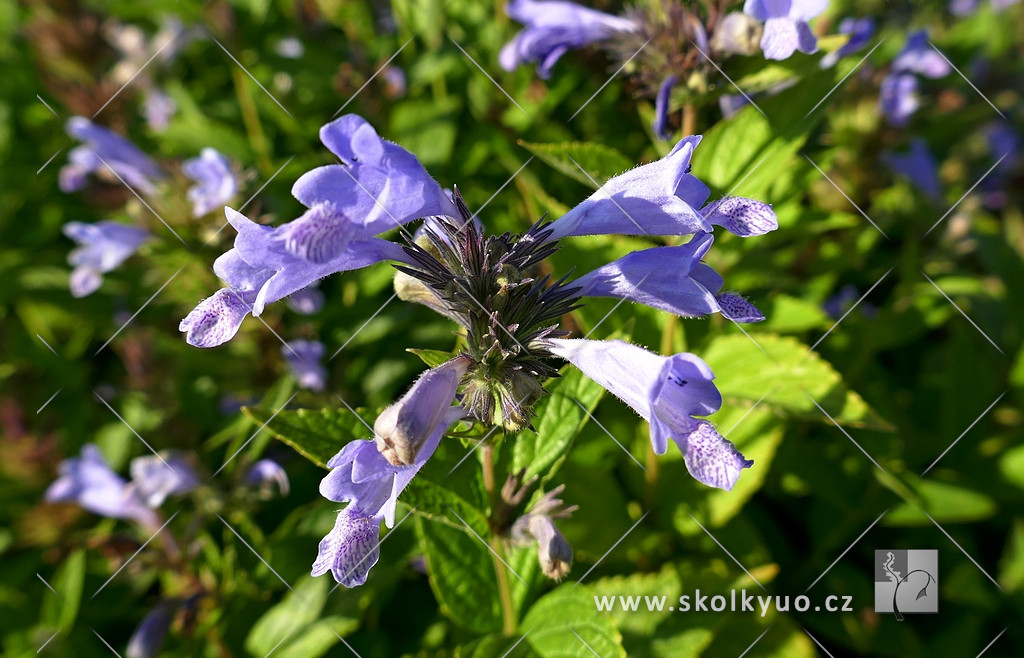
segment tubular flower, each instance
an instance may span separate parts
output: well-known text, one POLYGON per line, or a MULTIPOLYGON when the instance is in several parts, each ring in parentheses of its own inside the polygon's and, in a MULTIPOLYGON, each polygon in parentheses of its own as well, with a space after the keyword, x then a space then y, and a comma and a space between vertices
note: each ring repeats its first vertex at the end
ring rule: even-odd
POLYGON ((155 190, 155 183, 165 176, 156 163, 124 137, 85 118, 76 116, 67 121, 66 130, 70 136, 85 143, 69 151, 69 163, 62 168, 59 175, 60 189, 65 192, 77 191, 85 186, 86 177, 91 174, 110 179, 116 183, 119 179, 133 189, 144 194, 152 194, 155 190))
POLYGON ((537 63, 538 76, 548 79, 557 60, 569 50, 611 37, 618 33, 636 30, 636 23, 629 19, 615 16, 591 9, 566 1, 511 0, 505 8, 510 17, 526 26, 499 53, 499 62, 503 69, 510 71, 525 63, 537 63))
POLYGON ((746 14, 765 22, 761 43, 761 47, 766 59, 783 60, 791 56, 796 50, 810 54, 817 51, 817 41, 807 21, 823 12, 828 6, 828 0, 746 0, 743 10, 746 14))
POLYGON ((63 233, 80 245, 68 255, 68 262, 75 267, 70 275, 69 285, 72 295, 77 298, 86 296, 94 292, 101 286, 104 274, 113 270, 130 257, 151 235, 143 229, 112 221, 103 221, 92 224, 74 221, 64 224, 63 233))
POLYGON ((136 488, 128 483, 111 469, 96 446, 87 443, 82 449, 80 457, 64 460, 59 467, 60 475, 45 492, 45 500, 49 502, 73 502, 92 512, 103 516, 134 521, 147 526, 157 525, 155 513, 148 507, 136 488))
POLYGON ((326 464, 331 471, 320 483, 320 495, 334 502, 349 502, 348 506, 338 514, 334 528, 320 543, 317 557, 312 568, 312 576, 318 576, 331 572, 336 581, 347 587, 354 587, 364 583, 371 568, 379 559, 379 527, 382 520, 390 527, 394 527, 397 498, 436 449, 441 437, 451 424, 463 416, 465 412, 459 407, 450 407, 418 453, 413 463, 406 465, 391 465, 371 440, 357 440, 349 443, 326 464))
POLYGON ((685 353, 664 357, 621 341, 599 341, 580 339, 550 339, 551 351, 568 361, 619 398, 650 423, 650 437, 656 454, 665 454, 670 438, 681 449, 688 470, 694 478, 710 486, 731 490, 743 469, 751 466, 754 462, 745 459, 732 443, 721 437, 709 422, 694 417, 712 414, 720 408, 723 399, 713 383, 714 376, 709 367, 696 355, 685 353))

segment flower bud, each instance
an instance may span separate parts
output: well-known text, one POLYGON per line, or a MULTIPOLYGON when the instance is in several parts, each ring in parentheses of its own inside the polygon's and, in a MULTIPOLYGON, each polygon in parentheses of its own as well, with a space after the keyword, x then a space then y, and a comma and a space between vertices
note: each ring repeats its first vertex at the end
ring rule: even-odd
POLYGON ((289 491, 289 480, 286 472, 279 464, 270 459, 261 459, 253 464, 246 473, 244 479, 244 484, 256 488, 262 497, 269 498, 273 493, 273 485, 277 485, 280 495, 285 496, 289 491))
POLYGON ((419 450, 442 422, 453 401, 460 382, 466 373, 470 364, 469 357, 461 355, 422 374, 405 395, 381 413, 374 424, 375 439, 378 450, 393 466, 413 464, 419 450))
POLYGON ((529 532, 536 540, 538 544, 538 558, 543 574, 551 579, 560 580, 565 577, 571 568, 573 556, 573 551, 571 546, 554 524, 550 516, 544 515, 531 515, 529 523, 529 532))
POLYGON ((146 615, 129 640, 126 652, 127 658, 154 658, 159 655, 169 627, 175 612, 180 602, 176 600, 165 600, 161 602, 146 615))

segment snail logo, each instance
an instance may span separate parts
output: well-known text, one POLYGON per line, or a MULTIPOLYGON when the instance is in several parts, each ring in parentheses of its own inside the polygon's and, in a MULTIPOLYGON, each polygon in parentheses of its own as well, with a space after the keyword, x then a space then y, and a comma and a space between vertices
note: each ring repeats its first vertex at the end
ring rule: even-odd
POLYGON ((874 611, 881 613, 893 613, 897 621, 903 621, 903 614, 922 613, 937 613, 939 608, 938 593, 938 550, 875 550, 874 555, 874 611))

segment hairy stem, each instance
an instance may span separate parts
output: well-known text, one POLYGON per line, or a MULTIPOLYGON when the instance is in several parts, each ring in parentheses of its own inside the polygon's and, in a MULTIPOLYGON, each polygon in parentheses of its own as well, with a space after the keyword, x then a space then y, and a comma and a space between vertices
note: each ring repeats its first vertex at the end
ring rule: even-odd
MULTIPOLYGON (((492 553, 498 588, 503 620, 503 633, 510 634, 515 632, 517 624, 507 569, 504 563, 504 546, 501 538, 495 531, 492 524, 489 535, 489 543, 492 553)), ((501 504, 500 496, 495 483, 494 462, 494 445, 486 441, 481 447, 482 453, 482 463, 484 487, 489 499, 492 519, 501 504)))

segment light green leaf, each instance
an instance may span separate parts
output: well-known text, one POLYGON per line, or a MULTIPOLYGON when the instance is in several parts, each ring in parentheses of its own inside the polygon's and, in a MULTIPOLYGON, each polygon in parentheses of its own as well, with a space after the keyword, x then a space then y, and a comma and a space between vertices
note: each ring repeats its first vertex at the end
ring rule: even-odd
POLYGON ((520 632, 529 632, 525 640, 536 653, 545 658, 573 657, 591 655, 586 651, 587 645, 592 652, 604 658, 625 657, 626 653, 622 645, 622 638, 615 626, 614 620, 610 614, 596 612, 593 597, 581 588, 577 589, 570 585, 563 585, 544 596, 531 608, 521 623, 520 632))
POLYGON ((366 437, 370 432, 362 419, 367 415, 366 410, 357 409, 355 414, 346 409, 324 409, 320 410, 304 409, 293 411, 281 411, 275 415, 267 409, 246 407, 243 412, 261 425, 266 423, 265 430, 269 431, 277 438, 292 447, 309 460, 325 468, 327 461, 337 453, 345 444, 352 440, 366 437))
POLYGON ((598 143, 582 142, 567 142, 556 144, 531 143, 519 140, 519 144, 526 148, 557 170, 589 187, 598 188, 609 178, 625 171, 634 165, 626 156, 613 148, 598 143))
MULTIPOLYGON (((426 560, 430 584, 444 613, 461 626, 478 633, 490 633, 501 629, 502 622, 497 581, 492 556, 483 541, 465 529, 460 530, 446 524, 431 522, 417 517, 416 528, 421 548, 426 560)), ((509 573, 510 578, 516 577, 509 573)))
POLYGON ((550 394, 538 407, 538 419, 535 424, 536 431, 523 430, 514 438, 513 457, 513 472, 526 468, 525 478, 544 473, 567 452, 573 441, 596 407, 604 392, 603 387, 586 377, 576 368, 566 367, 561 377, 548 386, 550 394))
POLYGON ((406 351, 414 354, 420 358, 428 367, 433 368, 438 366, 454 358, 455 353, 439 350, 427 349, 407 348, 406 351))
POLYGON ((702 356, 716 374, 715 382, 728 405, 762 400, 761 404, 826 422, 828 418, 815 406, 815 401, 839 423, 848 426, 887 430, 892 428, 871 409, 859 395, 845 387, 839 373, 815 352, 793 338, 757 332, 750 337, 740 334, 721 336, 713 340, 702 356))

